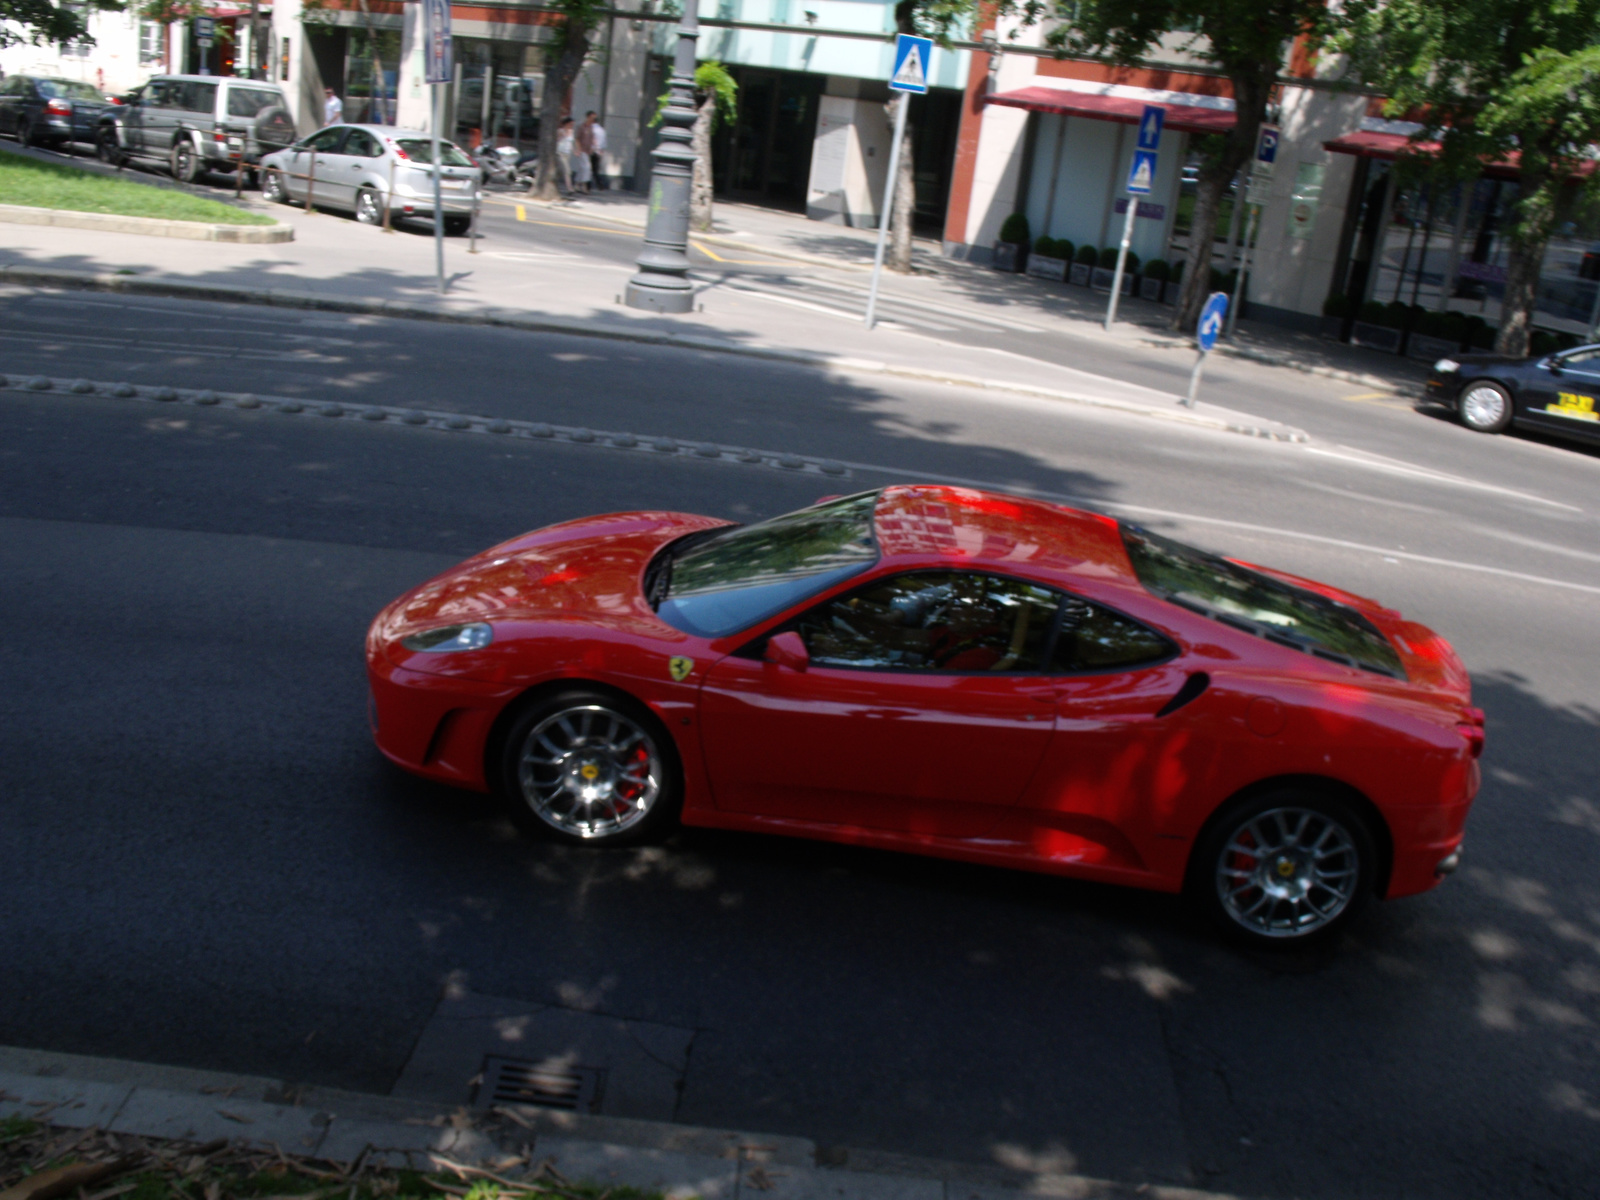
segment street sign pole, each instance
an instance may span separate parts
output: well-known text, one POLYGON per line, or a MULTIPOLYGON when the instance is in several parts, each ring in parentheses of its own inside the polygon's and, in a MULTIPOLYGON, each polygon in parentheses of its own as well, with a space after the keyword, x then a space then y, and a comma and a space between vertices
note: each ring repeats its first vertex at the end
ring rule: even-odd
POLYGON ((437 292, 442 295, 446 291, 444 261, 441 167, 442 149, 441 126, 443 119, 442 86, 453 79, 453 47, 451 37, 451 0, 424 0, 423 8, 426 63, 426 78, 431 90, 431 112, 432 186, 437 292))
POLYGON ((1232 341, 1245 295, 1252 248, 1261 208, 1268 200, 1280 135, 1279 127, 1264 123, 1259 129, 1256 152, 1247 184, 1245 200, 1249 208, 1249 218, 1242 246, 1232 301, 1228 308, 1226 335, 1232 341))
POLYGON ((1183 403, 1191 409, 1196 406, 1200 382, 1206 358, 1214 346, 1223 329, 1229 304, 1227 293, 1215 292, 1210 295, 1202 309, 1197 325, 1196 336, 1199 353, 1191 375, 1188 391, 1183 403))
POLYGON ((1233 339, 1245 289, 1250 263, 1251 250, 1260 212, 1260 204, 1251 204, 1249 217, 1240 258, 1240 265, 1228 314, 1226 335, 1230 341, 1233 339))
POLYGON ((893 138, 882 202, 879 212, 879 228, 864 320, 867 331, 874 329, 876 306, 887 237, 892 219, 900 156, 912 94, 924 94, 928 91, 927 76, 932 47, 932 39, 900 33, 897 38, 889 89, 901 93, 893 128, 893 138))
POLYGON ((1127 185, 1127 213, 1117 258, 1104 326, 1109 332, 1116 318, 1137 211, 1139 196, 1152 193, 1165 110, 1159 106, 1147 104, 1141 117, 1136 148, 1131 165, 1127 185))
POLYGON ((432 157, 432 188, 434 216, 434 236, 436 255, 436 284, 438 293, 442 295, 445 291, 441 169, 440 171, 441 149, 440 125, 442 121, 442 84, 434 81, 431 86, 432 115, 430 120, 432 157))

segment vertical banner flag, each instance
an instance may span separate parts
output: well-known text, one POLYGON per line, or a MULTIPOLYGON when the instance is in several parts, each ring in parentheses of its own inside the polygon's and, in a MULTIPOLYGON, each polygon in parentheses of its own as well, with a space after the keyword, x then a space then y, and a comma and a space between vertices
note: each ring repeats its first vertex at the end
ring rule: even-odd
POLYGON ((888 84, 891 90, 922 94, 928 92, 927 73, 933 47, 932 39, 904 34, 899 34, 896 42, 894 64, 888 84))
POLYGON ((454 70, 451 31, 451 9, 450 0, 424 0, 424 42, 426 58, 426 69, 425 78, 427 83, 452 83, 454 70))

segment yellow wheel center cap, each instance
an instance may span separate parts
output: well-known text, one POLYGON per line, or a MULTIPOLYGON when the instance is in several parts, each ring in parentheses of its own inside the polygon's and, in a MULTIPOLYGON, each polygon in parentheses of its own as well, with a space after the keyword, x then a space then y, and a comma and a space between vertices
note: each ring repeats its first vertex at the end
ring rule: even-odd
POLYGON ((582 766, 580 773, 585 780, 591 782, 597 779, 600 775, 600 771, 597 765, 590 763, 582 766))
POLYGON ((1295 864, 1292 860, 1285 858, 1280 858, 1276 865, 1277 872, 1281 877, 1286 879, 1292 876, 1295 872, 1295 864))

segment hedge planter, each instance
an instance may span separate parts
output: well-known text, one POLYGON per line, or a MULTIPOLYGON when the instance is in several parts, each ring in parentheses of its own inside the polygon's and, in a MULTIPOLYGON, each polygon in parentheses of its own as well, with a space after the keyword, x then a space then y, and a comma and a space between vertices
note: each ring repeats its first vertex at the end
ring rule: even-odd
POLYGON ((1082 286, 1088 286, 1091 281, 1091 276, 1096 269, 1084 263, 1073 263, 1070 267, 1070 282, 1075 285, 1082 286))
POLYGON ((1402 344, 1403 331, 1358 321, 1354 323, 1351 341, 1356 345, 1392 353, 1400 353, 1402 344))
MULTIPOLYGON (((1097 267, 1093 269, 1091 286, 1097 291, 1110 292, 1115 277, 1115 268, 1103 268, 1097 267)), ((1132 296, 1136 277, 1125 273, 1123 279, 1122 294, 1132 296)))
POLYGON ((1067 260, 1049 257, 1034 253, 1028 257, 1026 269, 1028 275, 1051 280, 1063 280, 1070 265, 1067 260))
POLYGON ((1452 356, 1460 352, 1459 342, 1413 332, 1408 340, 1406 353, 1409 358, 1431 362, 1443 357, 1452 356))
POLYGON ((1153 278, 1141 277, 1139 284, 1139 294, 1142 299, 1159 303, 1163 301, 1163 294, 1165 281, 1153 278))
POLYGON ((997 270, 1014 274, 1022 269, 1026 258, 1026 250, 1021 244, 997 241, 993 247, 992 266, 997 270))
POLYGON ((1321 336, 1337 341, 1341 339, 1345 318, 1338 316, 1329 316, 1325 315, 1321 318, 1319 330, 1321 336))

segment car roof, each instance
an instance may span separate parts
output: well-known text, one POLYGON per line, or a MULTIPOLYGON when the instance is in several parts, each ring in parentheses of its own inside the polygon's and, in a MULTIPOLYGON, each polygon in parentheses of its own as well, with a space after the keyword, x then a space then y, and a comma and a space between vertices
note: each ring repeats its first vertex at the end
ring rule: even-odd
POLYGON ((874 530, 884 559, 961 558, 973 564, 1004 570, 1008 565, 1032 573, 1041 571, 1060 577, 1092 577, 1123 583, 1137 583, 1117 523, 1114 518, 1047 502, 951 485, 890 486, 881 493, 874 513, 874 530))
POLYGON ((217 83, 262 88, 282 92, 278 84, 266 81, 234 76, 202 75, 196 74, 158 74, 150 77, 146 83, 162 80, 194 81, 198 82, 217 83))

